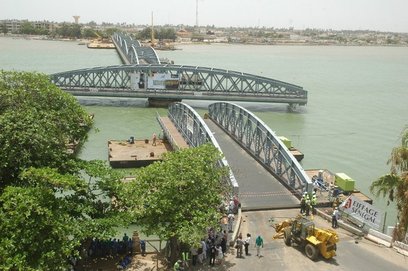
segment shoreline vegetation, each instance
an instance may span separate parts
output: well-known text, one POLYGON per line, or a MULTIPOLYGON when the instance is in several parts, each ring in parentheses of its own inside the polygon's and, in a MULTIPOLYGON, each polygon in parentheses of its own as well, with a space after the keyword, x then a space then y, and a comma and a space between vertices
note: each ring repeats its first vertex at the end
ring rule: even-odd
MULTIPOLYGON (((408 42, 400 43, 374 43, 360 42, 344 43, 340 43, 325 41, 302 41, 280 40, 276 40, 272 42, 246 41, 245 42, 239 41, 171 41, 173 42, 166 41, 166 43, 172 46, 177 50, 177 46, 188 45, 201 45, 222 44, 229 45, 227 44, 242 45, 254 45, 277 46, 345 46, 362 47, 366 46, 373 47, 408 47, 408 42)), ((51 37, 47 35, 38 35, 16 34, 1 34, 0 32, 0 37, 16 39, 35 40, 55 41, 78 42, 78 45, 86 45, 95 41, 93 39, 73 38, 59 38, 51 37)), ((148 41, 143 41, 142 44, 150 45, 148 41)))
POLYGON ((382 32, 374 30, 342 30, 307 28, 303 29, 266 27, 218 27, 214 25, 198 26, 182 25, 158 25, 154 26, 129 24, 128 23, 116 24, 104 22, 100 25, 93 21, 86 23, 68 22, 35 21, 2 19, 0 23, 0 35, 25 38, 29 39, 72 40, 77 41, 88 40, 94 43, 109 43, 114 32, 125 32, 134 39, 158 49, 169 49, 180 44, 212 44, 216 43, 229 44, 269 45, 310 46, 391 46, 408 47, 408 33, 392 32, 382 32))

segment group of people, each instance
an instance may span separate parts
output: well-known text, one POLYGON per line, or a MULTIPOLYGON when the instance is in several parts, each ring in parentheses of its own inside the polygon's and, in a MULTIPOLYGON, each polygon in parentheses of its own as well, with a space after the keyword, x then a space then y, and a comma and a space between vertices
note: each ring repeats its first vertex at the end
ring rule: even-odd
POLYGON ((222 264, 224 258, 227 251, 228 238, 228 234, 232 232, 235 219, 235 214, 237 214, 240 203, 237 196, 235 195, 225 202, 225 205, 220 206, 220 212, 224 213, 220 221, 220 231, 213 228, 209 228, 206 237, 202 239, 200 243, 190 248, 189 252, 182 252, 181 259, 176 262, 173 267, 174 271, 184 270, 190 262, 189 256, 191 255, 191 264, 194 266, 198 264, 201 264, 208 260, 210 265, 212 266, 216 264, 222 264))
POLYGON ((226 230, 217 232, 214 228, 208 228, 208 233, 206 237, 202 239, 200 243, 196 245, 191 247, 189 251, 185 251, 181 253, 181 259, 177 261, 174 265, 173 270, 178 271, 185 270, 189 266, 190 260, 190 254, 191 256, 191 264, 194 266, 198 264, 202 264, 208 260, 210 265, 213 266, 216 264, 222 264, 223 259, 225 256, 227 250, 228 234, 226 230))
MULTIPOLYGON (((240 233, 237 238, 235 245, 236 251, 237 249, 236 257, 238 258, 242 258, 243 256, 243 248, 245 251, 245 255, 248 256, 250 255, 249 250, 249 249, 251 242, 251 234, 247 233, 245 240, 243 239, 242 234, 243 233, 240 233)), ((257 250, 257 256, 261 258, 261 248, 263 248, 263 240, 262 238, 259 234, 255 240, 255 246, 257 250)))
POLYGON ((317 200, 316 190, 314 191, 313 192, 311 197, 308 192, 304 192, 304 193, 301 199, 300 208, 300 213, 305 215, 308 216, 310 215, 310 212, 312 212, 312 214, 316 214, 316 210, 317 200))
MULTIPOLYGON (((316 208, 317 202, 316 189, 312 192, 312 196, 310 197, 308 193, 306 192, 305 191, 301 199, 300 208, 300 213, 309 216, 311 210, 312 214, 316 214, 316 208)), ((332 216, 332 228, 338 228, 338 221, 340 216, 340 212, 338 209, 338 204, 335 205, 337 206, 333 209, 332 216)))
POLYGON ((125 233, 122 240, 114 238, 111 238, 107 240, 102 240, 96 239, 92 240, 88 250, 88 256, 97 258, 98 257, 114 256, 127 254, 129 253, 133 253, 133 242, 131 238, 130 239, 125 233))

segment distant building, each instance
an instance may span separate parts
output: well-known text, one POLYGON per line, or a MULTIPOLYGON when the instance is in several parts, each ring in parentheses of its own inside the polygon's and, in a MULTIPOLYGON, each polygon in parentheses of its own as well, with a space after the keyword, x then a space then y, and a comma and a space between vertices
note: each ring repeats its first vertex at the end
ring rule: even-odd
POLYGON ((24 21, 18 20, 14 20, 1 20, 0 23, 1 32, 3 32, 5 29, 5 32, 10 33, 20 33, 20 29, 21 25, 23 22, 27 22, 27 20, 22 20, 24 21))
POLYGON ((176 35, 180 41, 191 41, 192 36, 192 32, 190 32, 184 29, 181 29, 176 32, 176 35))
MULTIPOLYGON (((25 23, 29 22, 28 20, 0 20, 0 32, 4 32, 8 33, 19 34, 21 29, 21 26, 25 23)), ((55 30, 56 26, 56 24, 52 22, 46 21, 32 21, 31 23, 35 29, 45 29, 51 32, 55 30)))

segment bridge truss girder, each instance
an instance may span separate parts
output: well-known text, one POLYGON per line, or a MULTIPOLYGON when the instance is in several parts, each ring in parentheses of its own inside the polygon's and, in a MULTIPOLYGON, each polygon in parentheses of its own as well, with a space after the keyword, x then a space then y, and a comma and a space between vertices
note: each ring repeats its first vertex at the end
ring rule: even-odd
MULTIPOLYGON (((206 143, 210 143, 214 145, 222 154, 222 151, 218 143, 210 130, 204 121, 200 116, 193 108, 188 105, 184 103, 172 103, 168 109, 168 115, 169 117, 187 142, 190 146, 195 147, 199 146, 206 143)), ((234 175, 229 166, 227 160, 224 158, 218 162, 220 167, 225 167, 229 169, 229 175, 224 181, 232 188, 228 196, 228 197, 239 193, 239 187, 234 175)))
POLYGON ((313 184, 297 160, 271 129, 261 120, 249 111, 244 108, 234 104, 225 102, 217 102, 209 105, 209 117, 219 125, 235 140, 286 186, 299 195, 306 191, 311 192, 313 188, 313 184))
POLYGON ((115 45, 117 50, 120 51, 121 55, 126 59, 125 62, 131 64, 138 64, 142 62, 150 64, 160 64, 160 60, 156 52, 153 47, 147 46, 142 46, 140 42, 137 40, 132 39, 129 35, 122 33, 115 32, 112 36, 112 40, 115 45))
POLYGON ((283 103, 303 105, 307 104, 307 92, 302 87, 269 78, 238 72, 211 68, 181 65, 161 64, 136 64, 134 65, 122 65, 84 69, 52 74, 50 79, 58 86, 74 94, 96 96, 119 96, 143 98, 173 98, 211 100, 248 101, 283 103), (147 85, 148 77, 157 74, 164 74, 177 81, 176 87, 169 88, 165 87, 159 88, 147 85), (138 75, 145 83, 144 87, 139 88, 131 79, 132 75, 138 75))

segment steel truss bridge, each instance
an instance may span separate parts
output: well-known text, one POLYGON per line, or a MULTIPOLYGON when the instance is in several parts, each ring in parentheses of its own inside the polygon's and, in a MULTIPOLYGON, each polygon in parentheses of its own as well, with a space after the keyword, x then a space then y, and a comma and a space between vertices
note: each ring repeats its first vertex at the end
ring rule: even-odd
POLYGON ((152 47, 148 46, 142 46, 140 42, 131 38, 131 37, 125 34, 121 33, 113 33, 112 40, 116 47, 118 52, 122 59, 125 64, 160 64, 159 58, 156 52, 152 47))
POLYGON ((307 92, 302 87, 264 77, 233 71, 202 67, 165 64, 135 64, 133 65, 123 65, 83 69, 57 73, 50 75, 51 81, 62 89, 76 96, 93 96, 126 97, 156 99, 167 99, 171 101, 179 101, 183 99, 200 100, 216 100, 250 102, 285 103, 294 107, 307 104, 307 92))
MULTIPOLYGON (((169 106, 168 111, 168 117, 170 118, 184 138, 191 147, 196 147, 208 143, 213 144, 222 154, 222 151, 218 143, 214 137, 212 133, 204 121, 196 111, 188 105, 183 103, 174 103, 169 106)), ((231 170, 229 170, 229 177, 225 180, 229 185, 231 189, 230 194, 227 196, 229 197, 234 194, 239 194, 239 189, 238 184, 231 170)), ((219 165, 223 167, 229 167, 227 160, 224 158, 219 161, 219 165)), ((166 131, 163 132, 169 137, 166 133, 166 131)), ((158 118, 158 119, 160 123, 160 119, 158 118)))
POLYGON ((299 195, 305 191, 312 192, 313 188, 313 183, 307 175, 296 159, 290 152, 284 144, 270 128, 261 120, 252 113, 240 106, 230 103, 221 102, 209 104, 209 117, 216 123, 258 161, 289 189, 299 195))
MULTIPOLYGON (((248 111, 244 108, 231 103, 220 102, 209 105, 209 116, 211 121, 219 126, 245 150, 261 164, 278 180, 289 190, 287 194, 277 191, 279 196, 274 196, 273 185, 269 188, 264 186, 265 182, 261 184, 266 190, 266 194, 273 197, 266 202, 271 209, 279 201, 280 206, 293 207, 293 194, 299 197, 305 191, 312 192, 313 184, 296 159, 287 148, 270 128, 252 113, 248 111)), ((195 147, 209 142, 218 148, 222 154, 223 152, 220 146, 206 123, 193 108, 183 103, 174 103, 169 106, 168 115, 179 131, 190 146, 195 147)), ((241 190, 232 170, 230 169, 229 178, 223 181, 231 188, 228 195, 235 194, 248 193, 248 185, 245 185, 246 192, 241 190)), ((244 168, 238 168, 238 170, 248 171, 256 169, 256 164, 246 163, 244 168)), ((220 166, 230 167, 225 158, 218 162, 220 166)), ((250 187, 256 187, 257 183, 253 180, 246 180, 243 182, 250 183, 250 187)), ((242 156, 241 152, 232 154, 242 156)), ((260 196, 266 196, 261 192, 260 196)))

